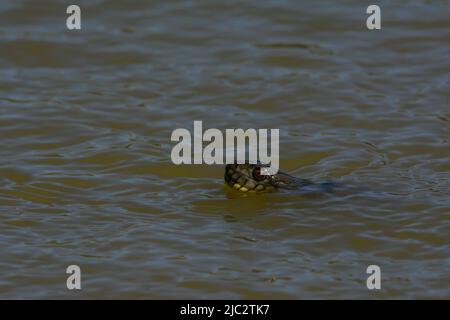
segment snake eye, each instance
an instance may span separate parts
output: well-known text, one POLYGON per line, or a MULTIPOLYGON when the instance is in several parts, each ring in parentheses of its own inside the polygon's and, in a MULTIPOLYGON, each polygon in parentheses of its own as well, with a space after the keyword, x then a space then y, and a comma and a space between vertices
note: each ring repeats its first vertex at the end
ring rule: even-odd
POLYGON ((261 167, 255 167, 253 171, 253 178, 257 181, 261 181, 265 180, 267 176, 263 175, 261 175, 261 167))

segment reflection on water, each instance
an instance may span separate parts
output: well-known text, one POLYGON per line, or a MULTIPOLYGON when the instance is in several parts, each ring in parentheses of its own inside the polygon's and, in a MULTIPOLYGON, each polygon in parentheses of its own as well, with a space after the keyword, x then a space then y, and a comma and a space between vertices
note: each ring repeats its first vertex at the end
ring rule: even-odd
POLYGON ((395 4, 382 1, 382 31, 370 32, 365 28, 365 6, 356 1, 319 3, 294 1, 248 1, 241 3, 191 1, 176 4, 143 1, 80 1, 83 20, 81 33, 65 30, 65 1, 21 1, 0 4, 0 242, 0 297, 9 298, 369 298, 450 297, 449 284, 450 180, 450 89, 450 30, 449 9, 447 1, 406 0, 395 4), (223 186, 223 166, 174 166, 170 161, 170 134, 175 128, 188 127, 196 120, 202 120, 206 128, 280 128, 281 167, 289 173, 315 181, 334 180, 350 187, 346 192, 315 197, 292 193, 277 193, 243 197, 232 193, 223 186), (366 289, 366 267, 372 263, 382 267, 382 290, 376 293, 366 289), (82 291, 67 291, 65 268, 74 263, 82 267, 82 291))

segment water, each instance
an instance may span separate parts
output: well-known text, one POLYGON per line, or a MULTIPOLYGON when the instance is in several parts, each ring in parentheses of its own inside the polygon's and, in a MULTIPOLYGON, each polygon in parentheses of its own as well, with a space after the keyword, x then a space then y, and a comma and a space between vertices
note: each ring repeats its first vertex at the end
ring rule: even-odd
POLYGON ((450 8, 447 1, 378 1, 382 9, 382 31, 368 31, 365 26, 366 5, 356 1, 246 1, 242 3, 187 1, 177 3, 115 0, 77 1, 82 10, 82 31, 67 31, 65 24, 67 2, 20 0, 0 3, 0 298, 445 298, 449 299, 450 157, 450 8), (357 192, 311 197, 287 192, 244 197, 229 192, 223 185, 223 166, 174 166, 170 160, 172 130, 182 127, 191 129, 194 120, 202 120, 205 128, 280 128, 281 168, 291 174, 315 181, 334 180, 357 192), (82 291, 66 290, 66 268, 73 263, 82 269, 82 291), (368 291, 366 268, 373 263, 382 267, 382 290, 368 291))

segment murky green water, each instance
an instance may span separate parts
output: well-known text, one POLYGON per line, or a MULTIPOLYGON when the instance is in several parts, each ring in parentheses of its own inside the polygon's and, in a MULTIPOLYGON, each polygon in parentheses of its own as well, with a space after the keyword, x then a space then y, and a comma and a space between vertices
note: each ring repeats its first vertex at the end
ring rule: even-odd
POLYGON ((0 11, 0 298, 450 298, 450 89, 450 8, 447 1, 379 1, 382 11, 382 31, 368 31, 365 26, 367 4, 359 1, 202 1, 77 1, 82 10, 82 31, 67 31, 65 23, 67 1, 2 1, 0 11), (289 173, 316 181, 332 179, 359 191, 313 198, 284 192, 240 198, 223 187, 223 166, 175 166, 170 162, 171 132, 180 127, 192 128, 193 120, 203 120, 204 128, 280 128, 281 167, 289 173), (382 290, 370 292, 366 287, 366 268, 373 263, 382 267, 382 290), (82 291, 66 290, 67 265, 78 264, 82 271, 82 291))

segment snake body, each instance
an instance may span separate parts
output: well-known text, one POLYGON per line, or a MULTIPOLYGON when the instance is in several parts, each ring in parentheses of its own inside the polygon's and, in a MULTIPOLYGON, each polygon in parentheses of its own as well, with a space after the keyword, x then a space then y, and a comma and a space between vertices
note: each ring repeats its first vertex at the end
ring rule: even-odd
POLYGON ((241 192, 267 192, 274 191, 278 189, 301 189, 310 186, 319 186, 324 191, 330 191, 333 187, 333 183, 328 182, 319 184, 316 184, 308 180, 295 177, 283 172, 279 172, 273 175, 261 175, 261 171, 268 166, 260 164, 250 164, 246 163, 244 164, 230 164, 226 165, 224 178, 227 185, 241 192))

